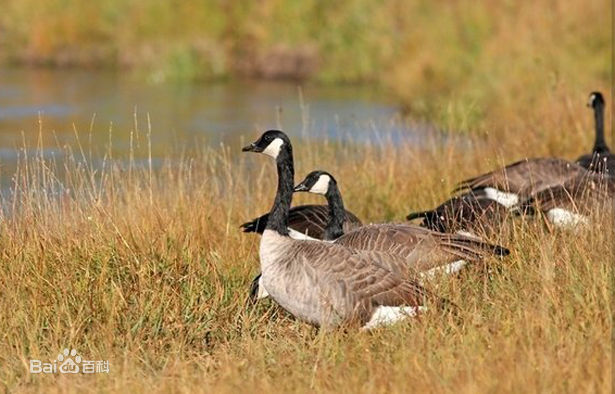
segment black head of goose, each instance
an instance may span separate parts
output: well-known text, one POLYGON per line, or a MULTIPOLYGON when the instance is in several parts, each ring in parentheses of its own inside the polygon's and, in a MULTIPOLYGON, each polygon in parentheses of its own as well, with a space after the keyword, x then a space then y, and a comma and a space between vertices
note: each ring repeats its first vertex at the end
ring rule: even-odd
POLYGON ((592 108, 594 113, 595 131, 595 142, 591 153, 582 156, 577 159, 577 163, 583 167, 593 171, 613 175, 615 174, 615 155, 611 153, 606 143, 604 132, 604 115, 605 101, 603 95, 599 92, 591 92, 587 106, 592 108))
MULTIPOLYGON (((337 183, 334 177, 325 171, 313 171, 300 183, 294 187, 294 192, 309 192, 326 196, 328 206, 328 220, 325 227, 323 240, 334 240, 353 229, 349 228, 344 229, 344 225, 347 221, 346 216, 346 212, 337 183)), ((358 228, 359 226, 353 227, 358 228)))
POLYGON ((282 131, 271 130, 266 132, 255 142, 244 148, 243 151, 263 153, 275 159, 278 173, 278 183, 276 195, 266 227, 261 238, 259 252, 263 286, 276 302, 294 316, 317 326, 332 327, 350 324, 356 324, 367 329, 380 325, 389 324, 416 314, 428 300, 434 300, 439 305, 452 305, 447 301, 434 295, 415 282, 384 268, 386 256, 367 255, 333 243, 308 240, 297 240, 290 237, 287 226, 289 212, 293 191, 294 168, 291 142, 282 131))
MULTIPOLYGON (((431 276, 436 272, 452 273, 457 271, 469 262, 481 260, 490 255, 504 256, 509 254, 508 250, 502 246, 488 244, 474 237, 456 234, 446 234, 435 232, 425 228, 406 224, 374 224, 361 227, 339 236, 333 243, 370 253, 384 253, 398 257, 398 259, 390 260, 388 268, 403 275, 431 276)), ((342 230, 338 220, 343 214, 343 202, 336 180, 330 173, 323 171, 313 171, 299 184, 295 187, 295 191, 305 191, 326 196, 329 204, 331 218, 327 228, 338 233, 342 230)))

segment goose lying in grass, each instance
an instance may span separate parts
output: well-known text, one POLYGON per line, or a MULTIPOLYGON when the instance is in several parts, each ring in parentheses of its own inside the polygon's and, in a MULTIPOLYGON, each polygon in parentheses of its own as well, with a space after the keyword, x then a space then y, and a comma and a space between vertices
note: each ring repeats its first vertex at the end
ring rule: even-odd
POLYGON ((490 172, 461 182, 455 190, 457 192, 472 192, 486 198, 497 202, 508 209, 517 207, 520 202, 525 200, 545 189, 562 184, 569 180, 589 173, 586 169, 574 163, 559 158, 533 158, 522 160, 490 172))
POLYGON ((399 257, 399 259, 390 261, 393 265, 388 268, 404 275, 420 273, 424 275, 431 275, 439 270, 448 273, 456 272, 467 263, 480 260, 492 255, 505 256, 509 254, 508 250, 500 246, 489 244, 468 236, 435 232, 422 227, 405 224, 377 224, 367 225, 343 234, 339 221, 344 211, 343 201, 335 178, 330 174, 324 171, 313 171, 299 184, 294 188, 295 192, 303 191, 323 195, 327 198, 330 211, 330 222, 326 225, 334 232, 341 235, 333 242, 357 250, 382 252, 399 257))
POLYGON ((593 108, 595 123, 595 141, 592 153, 581 156, 577 159, 577 163, 583 167, 590 170, 615 176, 615 155, 611 153, 606 143, 604 132, 604 112, 605 102, 601 92, 594 92, 590 94, 588 106, 593 108))
POLYGON ((582 176, 568 180, 564 184, 551 187, 537 193, 521 204, 520 211, 526 214, 535 214, 542 211, 545 218, 556 227, 563 228, 574 228, 589 224, 590 216, 594 213, 613 215, 615 192, 615 178, 591 172, 582 176))
POLYGON ((390 324, 417 314, 430 301, 442 306, 449 303, 424 289, 415 281, 407 279, 385 268, 389 256, 381 253, 366 253, 333 243, 308 240, 295 240, 289 236, 288 220, 293 191, 294 168, 291 142, 282 131, 271 130, 264 133, 257 141, 243 148, 243 151, 263 153, 275 159, 278 175, 277 193, 260 243, 259 252, 262 276, 262 284, 273 299, 282 307, 297 318, 321 327, 334 327, 342 325, 356 325, 368 329, 381 325, 390 324))

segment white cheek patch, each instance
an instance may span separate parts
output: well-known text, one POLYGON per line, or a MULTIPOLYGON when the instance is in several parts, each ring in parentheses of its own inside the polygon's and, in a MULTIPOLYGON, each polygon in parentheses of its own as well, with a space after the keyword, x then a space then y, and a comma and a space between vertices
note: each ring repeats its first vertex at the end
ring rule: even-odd
POLYGON ((547 218, 551 222, 556 226, 562 228, 570 228, 575 227, 580 225, 584 225, 588 223, 587 217, 569 211, 561 208, 553 208, 546 213, 547 218))
POLYGON ((329 187, 330 177, 327 175, 320 175, 318 181, 313 185, 309 191, 311 192, 309 193, 321 194, 325 195, 329 187))
POLYGON ((420 306, 418 307, 403 306, 399 307, 387 306, 379 306, 374 310, 370 319, 362 328, 362 330, 369 330, 381 326, 390 325, 407 318, 416 316, 420 312, 424 311, 428 308, 420 306))
POLYGON ((275 138, 263 151, 262 153, 276 159, 284 142, 281 138, 275 138))
POLYGON ((485 195, 487 198, 495 201, 507 208, 510 208, 514 206, 519 203, 519 198, 517 194, 511 193, 503 192, 494 188, 488 187, 484 189, 485 195))

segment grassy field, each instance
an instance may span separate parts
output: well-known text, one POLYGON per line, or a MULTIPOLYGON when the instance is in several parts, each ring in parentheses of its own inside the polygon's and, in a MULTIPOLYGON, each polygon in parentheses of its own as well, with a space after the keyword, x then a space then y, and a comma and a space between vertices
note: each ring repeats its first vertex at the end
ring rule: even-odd
POLYGON ((388 89, 414 118, 422 117, 454 130, 478 129, 489 130, 495 125, 518 126, 519 114, 537 113, 549 107, 553 94, 563 93, 573 97, 578 90, 585 92, 589 86, 609 85, 611 72, 611 14, 608 2, 601 0, 540 1, 536 2, 449 0, 435 2, 427 0, 389 0, 378 2, 366 0, 343 0, 333 3, 316 0, 202 1, 99 0, 94 2, 77 0, 4 0, 0 17, 0 60, 10 63, 50 66, 115 67, 132 69, 135 75, 154 83, 167 80, 196 81, 241 76, 264 78, 287 78, 332 83, 372 82, 388 89))
MULTIPOLYGON (((248 286, 258 267, 258 236, 240 233, 238 225, 270 208, 276 180, 271 161, 261 156, 240 154, 240 146, 205 147, 180 159, 169 158, 159 170, 141 166, 120 166, 109 157, 103 169, 94 170, 87 159, 89 148, 76 143, 66 148, 68 161, 55 163, 34 156, 23 159, 14 178, 16 194, 3 196, 5 210, 0 222, 0 386, 11 391, 79 392, 91 390, 113 392, 308 392, 469 392, 483 391, 610 392, 612 388, 612 288, 614 245, 612 218, 604 215, 595 227, 574 233, 548 232, 539 220, 527 223, 512 221, 495 240, 511 248, 513 254, 502 261, 488 261, 489 269, 474 266, 457 277, 445 278, 429 285, 461 306, 458 317, 431 312, 406 323, 368 333, 320 332, 289 317, 269 300, 252 307, 245 304, 248 286), (64 347, 75 348, 87 360, 110 360, 110 373, 85 376, 28 374, 29 359, 53 360, 64 347)), ((584 98, 555 100, 548 116, 519 133, 507 136, 506 131, 480 136, 435 135, 423 149, 406 140, 392 143, 384 135, 379 142, 362 146, 347 142, 294 139, 297 179, 316 168, 327 169, 337 177, 348 208, 365 221, 401 220, 410 210, 429 208, 445 198, 459 180, 521 157, 551 155, 573 159, 590 149, 593 129, 590 112, 582 107, 584 98)), ((321 201, 317 197, 301 195, 296 201, 321 201)), ((257 138, 256 131, 245 140, 257 138)))

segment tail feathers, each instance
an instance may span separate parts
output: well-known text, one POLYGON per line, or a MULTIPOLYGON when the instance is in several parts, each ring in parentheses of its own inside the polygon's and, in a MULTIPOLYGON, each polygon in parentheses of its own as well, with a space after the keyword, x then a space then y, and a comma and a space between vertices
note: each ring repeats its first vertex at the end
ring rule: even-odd
POLYGON ((240 225, 240 229, 241 228, 243 232, 248 233, 252 232, 256 232, 257 228, 257 220, 252 220, 254 221, 247 222, 240 225))
POLYGON ((413 212, 407 215, 406 218, 408 220, 413 220, 419 218, 425 218, 434 211, 421 211, 419 212, 413 212))
POLYGON ((248 222, 241 224, 240 227, 244 233, 249 233, 254 232, 262 234, 266 226, 267 222, 268 215, 264 215, 260 217, 248 222))
POLYGON ((508 248, 498 245, 489 245, 494 249, 492 249, 494 254, 500 257, 504 257, 509 255, 510 254, 510 250, 508 248))
POLYGON ((254 232, 255 228, 256 228, 256 224, 252 221, 253 222, 247 222, 240 225, 240 229, 241 228, 243 232, 254 232))

